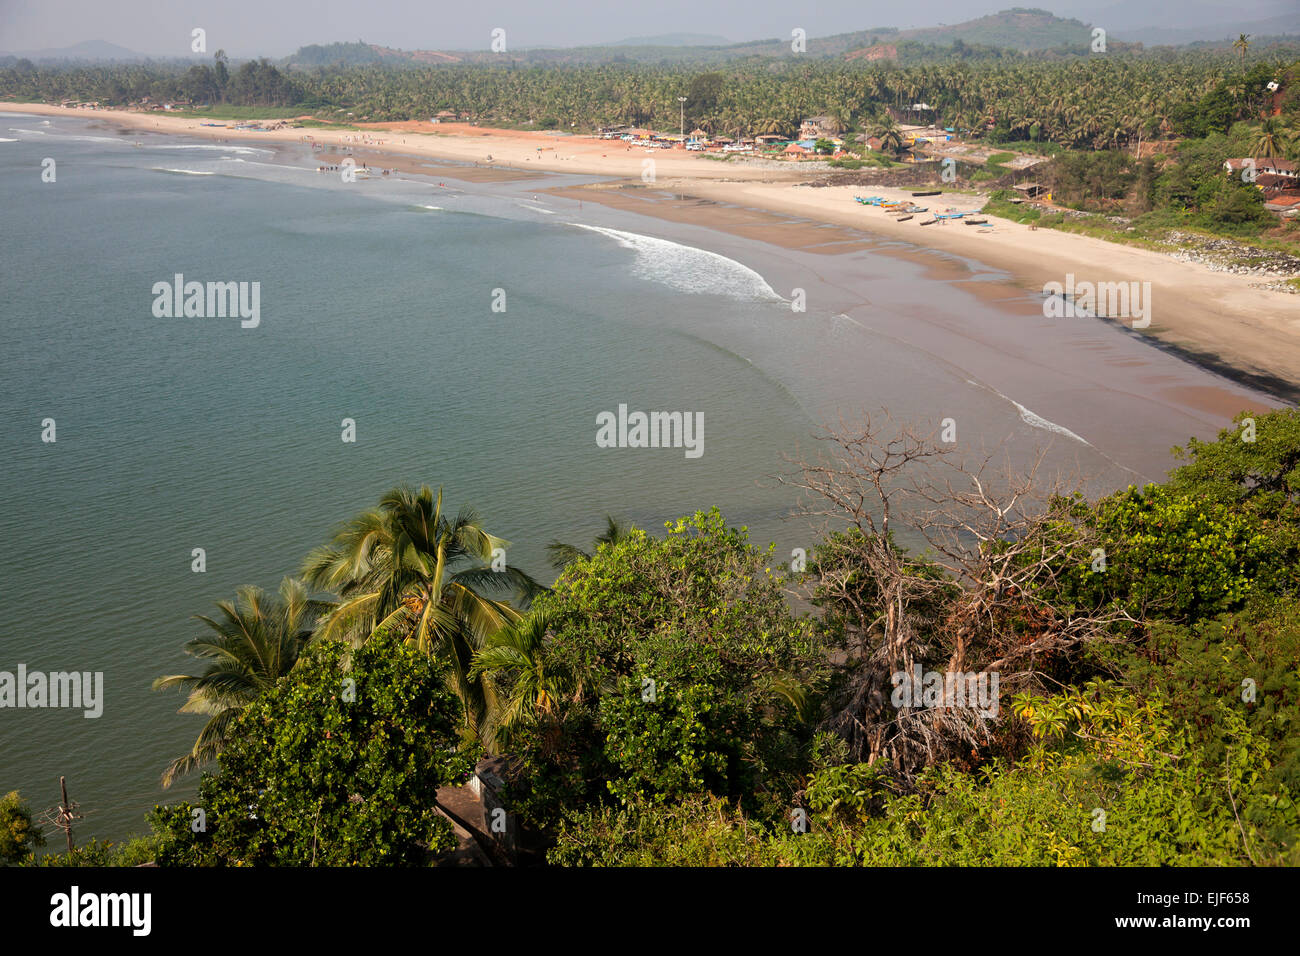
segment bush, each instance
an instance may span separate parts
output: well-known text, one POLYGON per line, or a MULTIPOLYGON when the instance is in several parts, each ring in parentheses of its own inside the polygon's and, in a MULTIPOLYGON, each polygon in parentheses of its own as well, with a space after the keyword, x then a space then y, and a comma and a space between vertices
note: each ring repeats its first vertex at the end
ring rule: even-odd
POLYGON ((1022 697, 1017 708, 1042 739, 1015 765, 990 764, 974 775, 945 764, 927 770, 912 793, 893 793, 881 768, 849 765, 816 773, 806 790, 813 810, 809 832, 797 833, 789 824, 756 824, 723 799, 700 796, 665 805, 638 797, 623 808, 589 807, 567 814, 547 861, 560 865, 697 866, 807 865, 935 866, 1177 866, 1294 865, 1300 861, 1300 813, 1289 789, 1260 772, 1268 763, 1269 745, 1248 727, 1239 707, 1221 699, 1215 705, 1221 752, 1198 747, 1162 697, 1142 700, 1109 684, 1094 684, 1055 702, 1022 697))
POLYGON ((33 861, 33 865, 44 867, 133 867, 154 861, 157 853, 157 839, 153 836, 138 836, 121 843, 93 839, 83 846, 77 847, 70 853, 47 854, 33 861))
POLYGON ((38 828, 34 828, 30 809, 17 791, 13 791, 0 798, 0 865, 19 862, 27 858, 38 848, 44 845, 43 835, 38 828))
POLYGON ((550 615, 553 634, 545 647, 549 668, 580 675, 581 692, 516 746, 520 770, 509 800, 531 822, 548 827, 574 808, 611 799, 677 800, 689 793, 707 791, 734 798, 760 814, 787 805, 812 744, 813 726, 803 718, 813 712, 828 669, 811 626, 790 616, 779 578, 769 568, 770 554, 751 547, 745 528, 729 528, 715 509, 670 524, 667 537, 658 540, 640 531, 570 567, 535 606, 550 615), (655 680, 656 702, 642 701, 642 680, 655 680))
POLYGON ((1285 538, 1273 532, 1265 522, 1210 495, 1168 486, 1148 485, 1143 489, 1131 487, 1099 501, 1088 520, 1100 532, 1104 553, 1104 568, 1093 554, 1080 555, 1063 591, 1067 598, 1092 607, 1110 597, 1128 606, 1133 613, 1154 617, 1192 620, 1240 608, 1253 594, 1285 593, 1293 584, 1285 561, 1291 549, 1285 538))
POLYGON ((321 642, 313 646, 292 674, 238 718, 232 739, 219 758, 220 772, 202 777, 198 803, 156 808, 152 820, 160 839, 159 865, 417 865, 455 845, 451 824, 435 810, 436 789, 465 775, 477 752, 457 749, 457 729, 462 717, 458 701, 444 690, 442 664, 390 638, 378 636, 354 652, 339 642, 321 642))

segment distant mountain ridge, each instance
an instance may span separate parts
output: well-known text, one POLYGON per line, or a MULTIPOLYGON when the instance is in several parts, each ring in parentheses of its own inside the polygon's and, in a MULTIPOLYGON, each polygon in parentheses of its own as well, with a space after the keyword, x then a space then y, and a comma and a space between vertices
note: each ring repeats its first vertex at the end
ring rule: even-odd
MULTIPOLYGON (((1043 9, 1013 8, 960 23, 904 30, 893 27, 882 27, 807 39, 807 55, 814 58, 874 58, 871 50, 886 49, 896 52, 898 44, 907 42, 949 47, 959 42, 974 46, 994 47, 1028 52, 1061 48, 1088 49, 1092 27, 1078 20, 1060 18, 1043 9)), ((528 63, 562 63, 687 60, 715 63, 745 57, 783 57, 791 53, 790 37, 733 43, 716 36, 679 33, 630 38, 606 45, 560 48, 524 48, 510 51, 508 58, 528 63)), ((485 50, 405 51, 360 42, 305 46, 286 60, 290 66, 317 67, 341 63, 346 65, 451 62, 481 63, 500 62, 502 55, 485 50)))
POLYGON ((79 60, 117 60, 128 61, 150 59, 146 55, 103 40, 88 40, 66 47, 35 50, 5 52, 0 54, 33 60, 51 60, 56 59, 79 60))
MULTIPOLYGON (((868 61, 926 55, 925 48, 963 46, 1035 53, 1058 50, 1087 52, 1095 24, 1054 14, 1044 9, 1015 7, 955 24, 905 29, 882 27, 807 39, 806 56, 816 59, 837 58, 868 61)), ((1219 3, 1212 0, 1130 0, 1102 8, 1093 22, 1107 31, 1109 48, 1116 51, 1138 43, 1146 45, 1180 45, 1231 40, 1240 32, 1259 38, 1298 34, 1300 27, 1291 6, 1296 0, 1258 0, 1242 11, 1256 20, 1228 22, 1219 3)), ((714 64, 750 57, 787 57, 792 51, 789 37, 734 43, 719 35, 677 32, 627 38, 602 45, 510 49, 504 61, 533 65, 636 62, 714 64)), ((281 61, 285 66, 303 68, 378 65, 415 67, 448 64, 501 63, 504 55, 484 49, 470 50, 399 49, 359 41, 305 45, 281 61)), ((61 48, 0 54, 34 60, 131 61, 158 59, 106 41, 92 40, 61 48)), ((179 55, 168 59, 209 59, 198 55, 179 55)))

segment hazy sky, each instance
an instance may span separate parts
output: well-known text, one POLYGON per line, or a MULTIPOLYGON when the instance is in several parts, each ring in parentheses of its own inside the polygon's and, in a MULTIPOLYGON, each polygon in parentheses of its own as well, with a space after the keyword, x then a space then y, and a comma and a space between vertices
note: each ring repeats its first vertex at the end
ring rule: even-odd
MULTIPOLYGON (((284 56, 303 44, 358 40, 406 49, 486 49, 493 27, 505 28, 509 47, 580 45, 675 32, 714 34, 736 41, 789 36, 792 27, 801 27, 812 37, 881 26, 914 27, 957 22, 1013 6, 1038 7, 1104 25, 1107 19, 1138 19, 1131 26, 1188 24, 1213 10, 1228 18, 1245 13, 1241 4, 1216 0, 1058 0, 916 0, 906 3, 877 0, 535 0, 251 0, 0 0, 0 50, 31 50, 61 47, 88 40, 105 40, 151 56, 189 55, 191 29, 205 28, 209 53, 223 47, 231 56, 284 56)), ((1278 0, 1262 0, 1254 9, 1275 8, 1278 0)))

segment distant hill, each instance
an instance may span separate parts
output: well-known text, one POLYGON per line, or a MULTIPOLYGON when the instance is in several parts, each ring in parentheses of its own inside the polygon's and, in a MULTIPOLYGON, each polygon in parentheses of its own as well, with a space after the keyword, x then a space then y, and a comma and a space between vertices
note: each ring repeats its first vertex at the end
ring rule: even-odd
POLYGON ((1027 51, 1079 46, 1086 49, 1091 41, 1092 26, 1075 19, 1063 19, 1045 10, 1029 8, 1013 8, 957 24, 901 31, 900 38, 937 45, 950 45, 960 39, 964 44, 992 46, 1027 51))
MULTIPOLYGON (((687 63, 706 66, 744 58, 785 58, 791 56, 791 39, 786 37, 735 43, 714 35, 673 33, 624 39, 607 45, 561 48, 512 49, 501 55, 488 50, 404 51, 360 42, 305 46, 286 60, 287 65, 308 68, 336 65, 385 64, 395 66, 420 66, 443 63, 491 63, 512 62, 529 65, 556 65, 602 63, 687 63)), ((896 60, 907 63, 949 54, 954 48, 998 55, 998 51, 1034 53, 1049 51, 1087 55, 1092 41, 1093 24, 1061 17, 1041 9, 1016 7, 956 24, 901 30, 894 27, 882 27, 807 39, 806 56, 813 59, 896 60)), ((1107 26, 1109 50, 1116 52, 1143 40, 1132 33, 1117 37, 1107 26)), ((1134 0, 1151 6, 1165 0, 1134 0)), ((1187 40, 1166 42, 1191 42, 1202 37, 1190 34, 1187 40)), ((1262 0, 1270 8, 1277 0, 1262 0)), ((1266 32, 1284 32, 1275 28, 1266 32)))
POLYGON ((425 65, 461 62, 464 56, 438 51, 405 51, 357 41, 353 43, 338 43, 304 46, 285 60, 289 66, 318 67, 339 65, 352 66, 379 64, 420 66, 425 65))
MULTIPOLYGON (((1091 41, 1091 25, 1072 19, 1063 19, 1045 10, 1026 8, 1013 8, 957 24, 904 30, 891 27, 884 27, 808 39, 808 54, 812 56, 844 57, 870 60, 899 55, 899 44, 909 43, 949 48, 957 43, 1022 51, 1035 51, 1068 47, 1086 51, 1091 41)), ((734 56, 784 56, 790 52, 790 39, 783 38, 731 45, 724 50, 734 56)))
POLYGON ((106 41, 98 40, 89 40, 66 47, 24 51, 14 51, 0 54, 33 60, 124 61, 144 60, 151 58, 146 55, 106 41))

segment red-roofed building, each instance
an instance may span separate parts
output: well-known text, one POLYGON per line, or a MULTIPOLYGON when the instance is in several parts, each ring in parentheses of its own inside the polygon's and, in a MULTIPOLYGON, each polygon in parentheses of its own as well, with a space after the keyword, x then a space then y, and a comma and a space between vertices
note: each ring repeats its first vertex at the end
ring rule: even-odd
POLYGON ((1284 218, 1292 218, 1300 214, 1300 195, 1293 196, 1279 196, 1265 202, 1265 209, 1284 218))
POLYGON ((1286 177, 1294 181, 1300 177, 1300 168, 1295 162, 1279 158, 1256 159, 1256 169, 1259 174, 1268 174, 1286 177))

